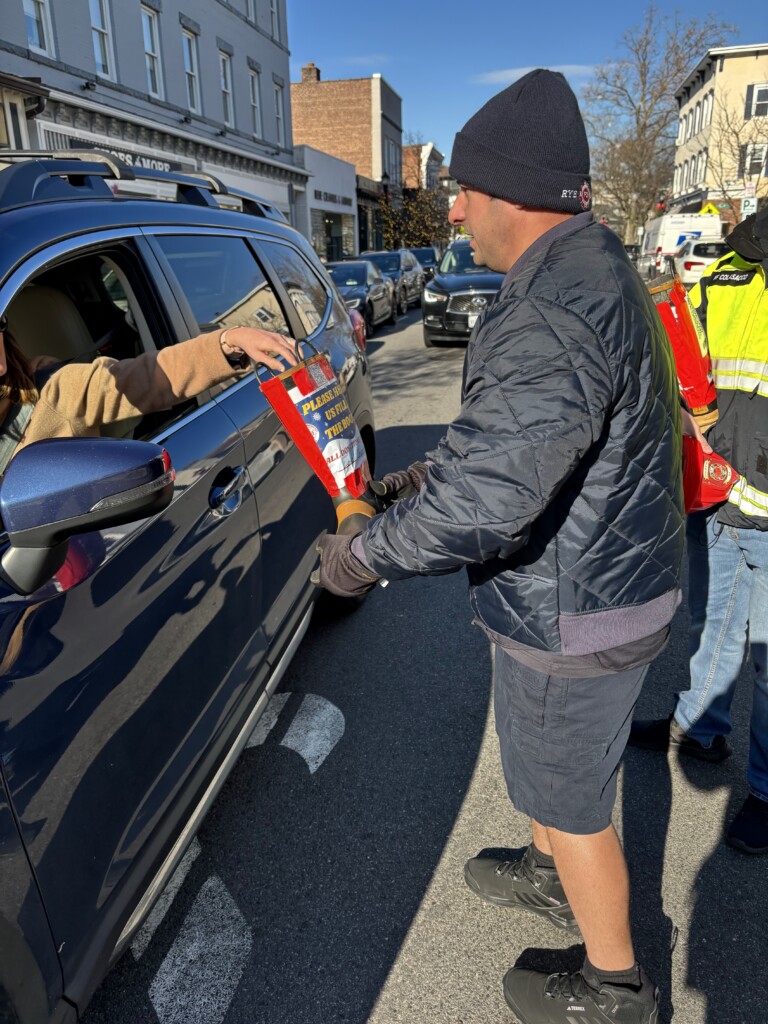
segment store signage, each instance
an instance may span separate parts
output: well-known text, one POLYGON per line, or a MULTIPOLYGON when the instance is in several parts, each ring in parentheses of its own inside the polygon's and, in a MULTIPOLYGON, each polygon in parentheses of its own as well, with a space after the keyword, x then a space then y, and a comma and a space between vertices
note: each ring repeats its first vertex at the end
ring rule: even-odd
POLYGON ((87 142, 77 138, 69 137, 69 149, 88 149, 97 150, 109 153, 121 160, 130 167, 167 172, 176 172, 191 171, 190 167, 178 161, 169 160, 118 148, 113 146, 97 143, 87 142))
POLYGON ((316 200, 337 204, 337 205, 352 206, 352 200, 350 197, 342 196, 315 189, 314 192, 314 196, 316 200))

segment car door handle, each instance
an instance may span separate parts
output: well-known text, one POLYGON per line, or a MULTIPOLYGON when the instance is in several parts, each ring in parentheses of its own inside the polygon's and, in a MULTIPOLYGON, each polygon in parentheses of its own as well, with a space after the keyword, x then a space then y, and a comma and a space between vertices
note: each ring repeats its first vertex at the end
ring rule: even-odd
POLYGON ((209 492, 209 505, 214 515, 218 517, 222 517, 230 515, 239 508, 242 502, 242 490, 247 478, 247 473, 244 466, 239 466, 234 468, 230 467, 217 476, 217 481, 209 492))

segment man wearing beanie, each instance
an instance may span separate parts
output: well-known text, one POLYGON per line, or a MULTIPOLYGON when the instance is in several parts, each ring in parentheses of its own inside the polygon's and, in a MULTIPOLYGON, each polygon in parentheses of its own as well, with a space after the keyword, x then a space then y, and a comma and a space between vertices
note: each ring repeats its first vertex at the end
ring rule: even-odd
POLYGON ((493 643, 495 717, 508 793, 515 807, 531 819, 533 841, 518 860, 471 859, 465 866, 465 881, 478 896, 499 906, 526 910, 583 937, 587 955, 581 971, 569 976, 513 968, 504 976, 504 997, 522 1024, 657 1024, 657 991, 635 961, 629 923, 629 884, 623 852, 611 822, 618 768, 647 666, 665 645, 680 595, 683 525, 679 396, 672 357, 654 306, 615 233, 592 221, 587 137, 575 96, 561 74, 536 69, 490 100, 456 135, 450 169, 462 188, 448 219, 468 231, 476 262, 506 274, 501 289, 475 327, 465 356, 461 411, 428 461, 383 478, 396 502, 356 537, 323 537, 318 581, 336 594, 363 594, 379 578, 394 581, 418 574, 437 575, 467 567, 473 619, 493 643))

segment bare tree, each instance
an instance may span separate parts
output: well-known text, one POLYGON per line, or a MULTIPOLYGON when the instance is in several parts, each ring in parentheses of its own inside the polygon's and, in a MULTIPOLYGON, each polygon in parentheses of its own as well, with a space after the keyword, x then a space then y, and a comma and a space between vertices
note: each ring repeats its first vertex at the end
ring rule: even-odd
POLYGON ((597 67, 594 79, 583 91, 583 110, 591 141, 594 187, 597 199, 618 211, 624 226, 624 241, 635 241, 637 227, 642 224, 648 211, 671 190, 678 109, 673 95, 688 73, 709 49, 723 44, 736 29, 710 14, 694 20, 684 19, 679 11, 663 14, 652 2, 647 8, 640 23, 626 31, 621 40, 622 54, 597 67))
POLYGON ((752 185, 754 195, 761 195, 768 159, 768 121, 764 118, 744 118, 742 100, 734 101, 725 91, 718 96, 713 112, 707 147, 707 177, 713 184, 719 198, 729 206, 734 224, 741 218, 741 201, 747 181, 752 185))

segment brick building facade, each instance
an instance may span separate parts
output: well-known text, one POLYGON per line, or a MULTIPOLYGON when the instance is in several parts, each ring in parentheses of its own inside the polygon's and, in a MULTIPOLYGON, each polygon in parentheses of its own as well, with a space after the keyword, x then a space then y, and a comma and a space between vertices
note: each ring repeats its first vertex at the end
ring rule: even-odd
POLYGON ((377 221, 378 193, 386 189, 398 194, 402 180, 402 99, 378 73, 362 79, 321 80, 321 71, 311 61, 301 68, 301 82, 291 84, 291 100, 294 142, 322 150, 354 165, 358 176, 357 198, 360 249, 376 248, 380 243, 377 221))

